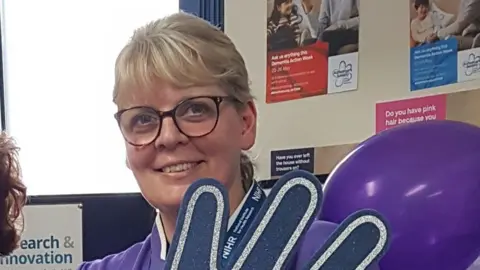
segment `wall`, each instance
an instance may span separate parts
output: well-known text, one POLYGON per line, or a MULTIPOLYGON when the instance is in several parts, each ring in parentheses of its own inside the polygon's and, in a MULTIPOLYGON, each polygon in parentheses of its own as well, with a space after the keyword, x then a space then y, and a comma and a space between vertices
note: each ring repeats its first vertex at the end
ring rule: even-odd
POLYGON ((252 88, 256 97, 259 114, 258 136, 256 145, 252 151, 252 156, 256 157, 258 168, 257 175, 258 179, 268 179, 270 175, 270 150, 281 149, 325 146, 360 142, 375 133, 375 103, 379 101, 393 100, 426 95, 434 93, 445 93, 480 88, 480 80, 414 92, 410 92, 409 57, 409 31, 410 5, 409 0, 379 0, 361 1, 360 12, 360 21, 359 78, 357 91, 326 95, 267 105, 265 101, 266 68, 266 41, 265 32, 267 8, 267 1, 251 0, 225 0, 225 31, 231 37, 246 60, 252 83, 252 88))

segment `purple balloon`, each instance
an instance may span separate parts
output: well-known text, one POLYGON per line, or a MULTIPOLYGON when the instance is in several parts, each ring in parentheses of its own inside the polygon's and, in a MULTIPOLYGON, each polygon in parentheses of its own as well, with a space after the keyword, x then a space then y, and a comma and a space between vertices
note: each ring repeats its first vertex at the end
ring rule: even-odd
POLYGON ((450 121, 428 121, 420 123, 401 125, 378 134, 362 143, 334 169, 326 183, 324 190, 324 201, 320 218, 326 220, 338 223, 357 210, 368 208, 376 210, 385 217, 391 228, 392 241, 389 249, 380 262, 380 268, 391 270, 423 270, 427 269, 444 270, 466 270, 480 254, 480 128, 465 123, 450 121))
MULTIPOLYGON (((309 261, 314 255, 325 243, 328 239, 331 234, 335 231, 338 226, 337 224, 328 221, 316 220, 311 226, 307 233, 304 237, 299 252, 297 253, 296 264, 295 269, 304 269, 304 264, 309 261)), ((367 270, 379 270, 378 265, 373 263, 367 270)))

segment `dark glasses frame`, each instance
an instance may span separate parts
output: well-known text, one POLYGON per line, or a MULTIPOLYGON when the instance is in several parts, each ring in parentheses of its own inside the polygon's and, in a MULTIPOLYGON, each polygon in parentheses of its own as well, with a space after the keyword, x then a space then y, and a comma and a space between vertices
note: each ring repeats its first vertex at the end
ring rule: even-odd
POLYGON ((148 145, 154 142, 159 136, 162 128, 163 120, 168 117, 172 118, 173 121, 176 127, 181 133, 189 138, 198 138, 206 136, 212 133, 215 129, 218 124, 219 119, 220 115, 220 106, 223 101, 228 101, 236 103, 241 103, 238 99, 228 96, 195 96, 183 100, 179 103, 172 109, 167 111, 161 111, 151 107, 147 106, 136 106, 121 110, 120 110, 114 114, 114 118, 116 119, 117 123, 124 138, 128 143, 134 146, 143 146, 148 145), (215 123, 209 131, 200 135, 192 136, 183 131, 179 124, 176 117, 176 113, 179 107, 186 103, 196 99, 200 99, 205 98, 211 99, 215 103, 216 109, 216 116, 215 123), (124 133, 124 132, 121 126, 121 116, 126 112, 135 109, 145 109, 154 113, 159 117, 159 123, 156 135, 149 142, 140 144, 131 142, 124 133))

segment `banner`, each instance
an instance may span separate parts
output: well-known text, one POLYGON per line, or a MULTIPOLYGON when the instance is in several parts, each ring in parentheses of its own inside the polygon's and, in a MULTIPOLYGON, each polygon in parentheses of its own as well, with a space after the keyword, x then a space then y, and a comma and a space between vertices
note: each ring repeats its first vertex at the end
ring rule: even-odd
POLYGON ((12 255, 0 258, 0 270, 75 270, 82 261, 82 206, 77 204, 71 205, 29 205, 24 208, 24 230, 21 240, 19 249, 15 251, 12 255))
POLYGON ((336 0, 267 0, 267 20, 266 24, 267 46, 266 103, 271 103, 297 99, 313 96, 355 90, 357 89, 358 67, 359 11, 358 0, 345 0, 340 2, 336 0))
POLYGON ((402 124, 435 120, 451 120, 464 122, 475 125, 480 126, 480 107, 477 100, 480 100, 480 90, 467 91, 436 95, 408 99, 376 103, 376 133, 402 124))
POLYGON ((480 10, 476 7, 480 4, 479 0, 407 0, 411 3, 410 16, 410 65, 411 87, 412 91, 472 80, 480 78, 480 10))

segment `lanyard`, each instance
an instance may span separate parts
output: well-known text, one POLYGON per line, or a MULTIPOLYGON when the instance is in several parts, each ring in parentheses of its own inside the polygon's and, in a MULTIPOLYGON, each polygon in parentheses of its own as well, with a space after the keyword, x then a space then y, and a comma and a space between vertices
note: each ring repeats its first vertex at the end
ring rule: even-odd
MULTIPOLYGON (((254 180, 252 186, 246 196, 245 201, 237 215, 233 223, 229 228, 226 235, 225 242, 221 250, 221 259, 223 264, 225 264, 229 257, 243 237, 250 226, 261 207, 266 198, 266 194, 254 180)), ((152 270, 161 269, 165 263, 165 258, 161 258, 161 256, 153 256, 151 260, 144 260, 142 266, 138 265, 132 269, 152 270)), ((154 249, 155 252, 160 253, 160 250, 164 248, 168 249, 168 244, 164 243, 161 243, 160 236, 157 234, 156 238, 158 242, 156 246, 158 245, 158 250, 154 249), (165 247, 161 245, 166 245, 165 247)), ((159 234, 163 234, 163 224, 156 224, 157 230, 159 234)))
POLYGON ((247 195, 246 200, 234 221, 230 228, 228 229, 224 245, 221 251, 222 253, 221 255, 223 263, 225 263, 245 234, 261 207, 266 198, 266 195, 256 182, 257 181, 253 181, 252 187, 247 195))

